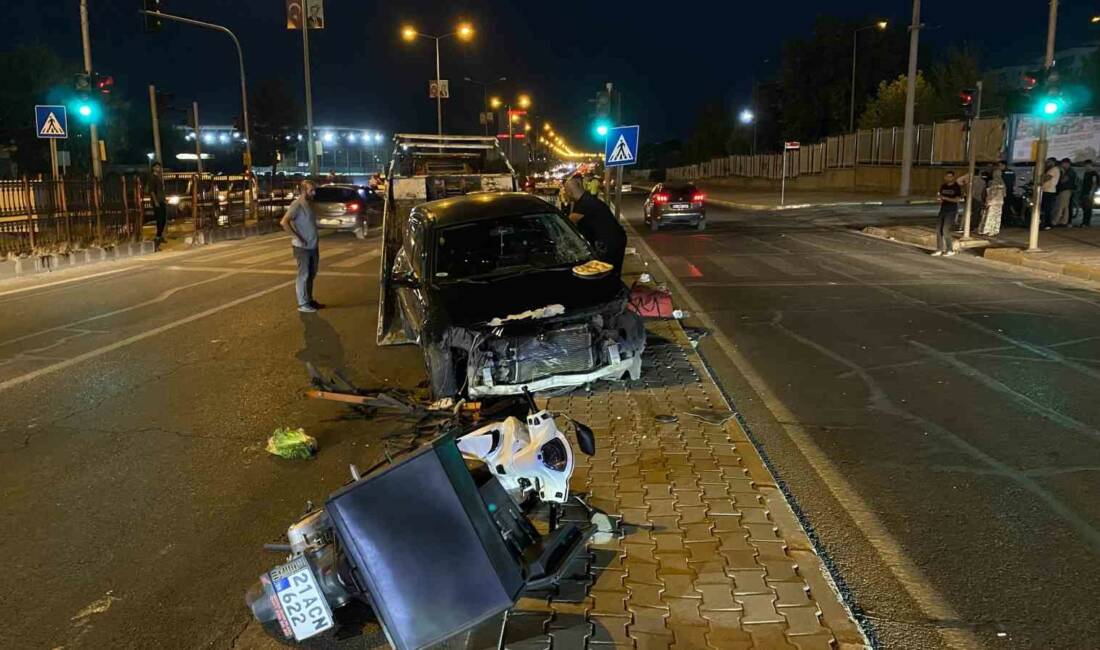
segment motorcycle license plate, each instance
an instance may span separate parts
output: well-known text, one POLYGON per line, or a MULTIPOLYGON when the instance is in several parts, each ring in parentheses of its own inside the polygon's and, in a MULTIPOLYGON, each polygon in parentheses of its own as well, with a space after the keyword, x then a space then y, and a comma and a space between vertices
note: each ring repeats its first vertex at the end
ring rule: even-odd
POLYGON ((686 210, 690 208, 690 205, 685 203, 675 203, 677 204, 672 204, 672 208, 676 210, 686 210))
POLYGON ((306 559, 300 557, 287 564, 277 567, 269 572, 268 576, 272 583, 278 604, 277 613, 284 635, 301 641, 321 633, 335 626, 333 616, 326 600, 306 559))

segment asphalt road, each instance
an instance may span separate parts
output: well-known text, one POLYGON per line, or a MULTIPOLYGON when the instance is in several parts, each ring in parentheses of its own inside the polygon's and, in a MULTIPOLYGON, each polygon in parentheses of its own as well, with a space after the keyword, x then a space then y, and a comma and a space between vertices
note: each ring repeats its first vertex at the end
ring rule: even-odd
POLYGON ((0 554, 7 559, 0 611, 0 648, 230 647, 251 620, 242 598, 250 582, 281 559, 260 547, 278 539, 311 498, 318 502, 348 479, 348 462, 369 466, 379 458, 395 422, 338 421, 342 409, 300 397, 308 383, 304 361, 344 370, 364 386, 392 383, 413 386, 424 376, 416 348, 374 349, 378 242, 337 235, 323 238, 317 298, 331 307, 310 317, 296 312, 293 294, 293 261, 287 237, 273 236, 96 267, 93 275, 62 273, 0 286, 0 531, 0 554), (313 461, 283 461, 264 452, 265 439, 279 426, 301 426, 318 439, 323 452, 313 461))
POLYGON ((626 213, 675 279, 680 304, 697 312, 687 323, 712 328, 700 347, 826 553, 852 603, 883 647, 1094 648, 1100 646, 1100 499, 1100 400, 1096 399, 1100 367, 1100 295, 1093 286, 1012 270, 967 255, 940 260, 915 249, 864 237, 855 229, 873 223, 912 223, 929 217, 933 208, 842 208, 753 213, 709 206, 709 229, 650 232, 641 225, 638 195, 625 202, 626 213))

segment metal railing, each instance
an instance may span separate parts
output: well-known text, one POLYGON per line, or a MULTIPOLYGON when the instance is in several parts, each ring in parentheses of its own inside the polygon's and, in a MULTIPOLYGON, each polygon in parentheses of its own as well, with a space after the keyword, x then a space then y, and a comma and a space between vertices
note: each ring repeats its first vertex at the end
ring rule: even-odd
POLYGON ((142 219, 142 192, 140 180, 136 178, 115 177, 97 181, 78 179, 52 180, 27 178, 0 181, 0 257, 66 252, 91 246, 107 247, 140 238, 142 219))
MULTIPOLYGON (((852 168, 861 165, 900 165, 904 138, 902 128, 894 127, 860 130, 854 133, 827 137, 819 143, 808 144, 787 153, 787 177, 822 173, 829 169, 852 168)), ((962 121, 951 121, 917 126, 915 132, 914 165, 961 164, 965 162, 968 143, 973 140, 978 148, 978 160, 993 161, 1001 157, 1006 126, 1004 118, 986 118, 975 120, 972 134, 967 132, 962 121)), ((726 156, 691 165, 669 168, 666 173, 668 178, 688 180, 732 176, 754 178, 777 179, 782 176, 782 154, 758 154, 726 156)))

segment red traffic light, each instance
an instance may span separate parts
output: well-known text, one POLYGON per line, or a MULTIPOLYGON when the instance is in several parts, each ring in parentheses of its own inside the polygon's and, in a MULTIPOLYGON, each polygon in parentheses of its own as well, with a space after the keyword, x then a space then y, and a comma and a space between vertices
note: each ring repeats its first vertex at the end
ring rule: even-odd
POLYGON ((104 76, 96 75, 95 80, 95 86, 101 94, 109 94, 113 91, 114 81, 113 76, 105 75, 104 76))
POLYGON ((973 104, 974 96, 975 91, 968 89, 959 92, 959 99, 961 107, 968 107, 973 104))

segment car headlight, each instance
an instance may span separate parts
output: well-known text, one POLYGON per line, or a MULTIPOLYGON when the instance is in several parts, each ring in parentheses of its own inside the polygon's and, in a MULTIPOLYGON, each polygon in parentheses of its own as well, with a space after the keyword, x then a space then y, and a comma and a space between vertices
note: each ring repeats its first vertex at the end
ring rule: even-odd
POLYGON ((174 205, 172 206, 178 205, 180 201, 180 197, 177 195, 174 195, 167 197, 166 201, 168 205, 174 205))

